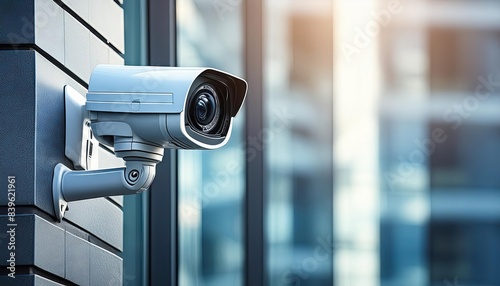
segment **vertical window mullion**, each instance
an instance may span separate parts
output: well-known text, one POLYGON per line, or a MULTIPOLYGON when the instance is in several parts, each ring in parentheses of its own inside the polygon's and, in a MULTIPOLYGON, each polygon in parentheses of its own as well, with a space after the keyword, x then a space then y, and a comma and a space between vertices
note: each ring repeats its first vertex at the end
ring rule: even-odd
MULTIPOLYGON (((254 285, 266 285, 265 272, 266 266, 264 246, 265 241, 264 236, 264 158, 262 148, 256 148, 247 143, 246 148, 247 155, 246 166, 245 224, 246 231, 245 252, 245 285, 249 286, 254 285)), ((263 66, 263 7, 262 0, 246 0, 245 5, 245 65, 246 77, 249 86, 248 95, 246 98, 246 139, 253 138, 258 138, 263 128, 263 80, 262 76, 263 66)))
MULTIPOLYGON (((157 175, 150 189, 150 233, 149 258, 150 285, 167 285, 172 286, 177 285, 178 263, 177 214, 177 151, 166 149, 162 162, 157 165, 157 175)), ((149 65, 156 66, 176 66, 176 9, 175 0, 149 0, 149 65)))

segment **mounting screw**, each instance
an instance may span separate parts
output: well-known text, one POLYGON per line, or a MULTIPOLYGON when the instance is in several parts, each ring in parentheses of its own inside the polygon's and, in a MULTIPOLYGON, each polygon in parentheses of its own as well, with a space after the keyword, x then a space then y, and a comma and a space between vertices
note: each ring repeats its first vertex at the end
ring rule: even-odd
POLYGON ((139 171, 135 170, 133 170, 129 172, 128 176, 128 180, 131 182, 136 182, 138 180, 139 176, 139 171))

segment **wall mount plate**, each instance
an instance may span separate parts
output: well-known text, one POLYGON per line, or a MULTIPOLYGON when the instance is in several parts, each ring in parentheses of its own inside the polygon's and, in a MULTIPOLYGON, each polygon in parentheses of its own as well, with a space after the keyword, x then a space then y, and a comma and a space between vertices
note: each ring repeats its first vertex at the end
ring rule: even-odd
POLYGON ((55 215, 58 221, 61 222, 68 207, 68 203, 64 197, 62 193, 62 179, 65 173, 71 171, 67 167, 60 163, 56 165, 54 170, 53 185, 52 184, 53 195, 53 199, 54 209, 55 215))
POLYGON ((98 159, 98 153, 99 143, 93 135, 90 125, 89 113, 85 107, 86 101, 85 97, 67 84, 64 88, 65 100, 65 119, 66 123, 65 148, 65 154, 73 163, 75 169, 86 170, 92 170, 97 169, 98 159))

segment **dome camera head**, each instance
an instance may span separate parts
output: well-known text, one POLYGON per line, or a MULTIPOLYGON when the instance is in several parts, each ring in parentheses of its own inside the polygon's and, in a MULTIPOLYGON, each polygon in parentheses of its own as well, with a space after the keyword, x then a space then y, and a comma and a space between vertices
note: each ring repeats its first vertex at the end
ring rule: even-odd
POLYGON ((86 108, 90 113, 91 127, 97 139, 103 144, 113 148, 117 156, 127 160, 135 160, 139 158, 160 162, 165 148, 187 149, 216 149, 226 144, 230 137, 233 119, 241 108, 247 91, 247 85, 245 81, 237 77, 215 69, 204 68, 148 67, 98 65, 91 75, 87 97, 86 108))

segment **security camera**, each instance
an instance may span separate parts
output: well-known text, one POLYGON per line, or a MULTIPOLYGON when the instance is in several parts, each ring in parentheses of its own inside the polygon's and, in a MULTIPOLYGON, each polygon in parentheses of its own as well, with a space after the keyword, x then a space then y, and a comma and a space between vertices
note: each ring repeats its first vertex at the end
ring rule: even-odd
POLYGON ((60 222, 67 208, 67 202, 98 197, 139 193, 149 188, 155 176, 155 166, 162 160, 164 148, 185 149, 215 149, 224 146, 230 138, 233 120, 241 108, 247 92, 247 84, 244 80, 219 70, 207 68, 154 67, 99 65, 94 69, 90 78, 85 107, 93 135, 102 144, 114 151, 115 155, 125 161, 126 168, 86 171, 73 171, 59 163, 55 168, 53 182, 54 203, 56 216, 60 222))
POLYGON ((101 65, 95 68, 91 76, 87 96, 86 110, 90 111, 90 116, 93 132, 100 142, 115 149, 116 154, 126 160, 138 152, 152 154, 145 157, 154 160, 163 153, 163 148, 198 149, 214 149, 222 146, 230 139, 232 119, 239 112, 246 94, 247 84, 243 80, 229 74, 213 69, 199 68, 138 67, 101 65))

